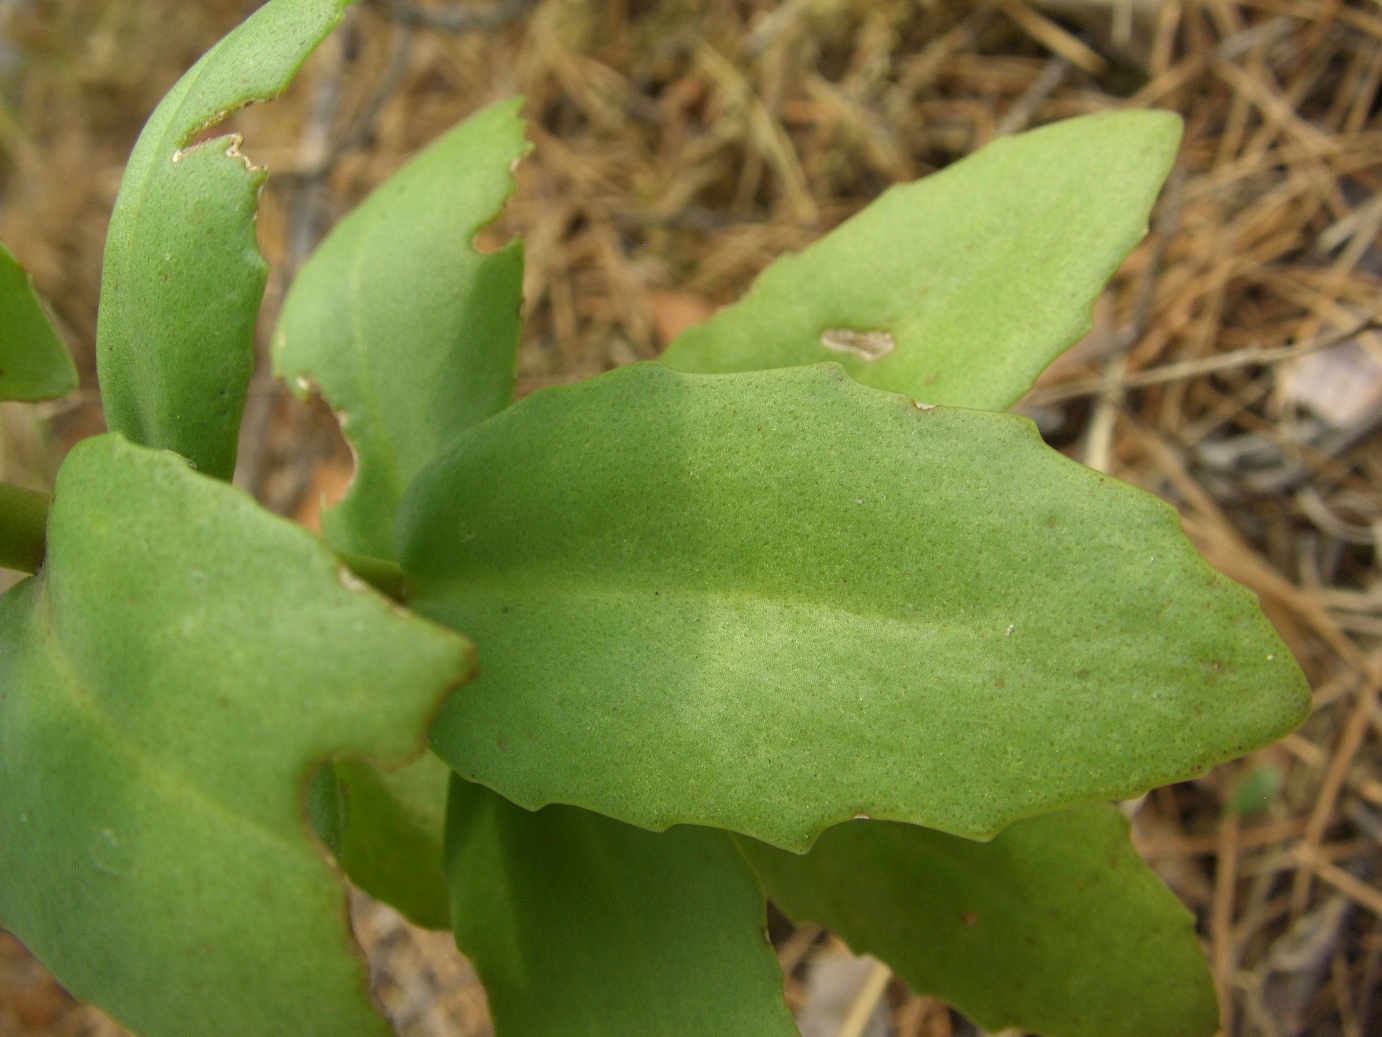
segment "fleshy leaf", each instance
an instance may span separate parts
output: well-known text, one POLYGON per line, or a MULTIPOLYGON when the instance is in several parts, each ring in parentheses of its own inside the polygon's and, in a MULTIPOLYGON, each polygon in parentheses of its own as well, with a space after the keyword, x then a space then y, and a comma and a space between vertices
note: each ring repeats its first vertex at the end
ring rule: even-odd
POLYGON ((805 250, 779 259, 762 273, 744 299, 682 333, 665 352, 663 362, 679 370, 705 373, 747 371, 835 361, 865 385, 899 391, 926 403, 1001 410, 1018 400, 1044 367, 1088 330, 1093 303, 1109 277, 1145 232, 1149 212, 1174 159, 1181 123, 1172 112, 1130 110, 1093 114, 993 142, 971 156, 917 182, 891 188, 861 212, 805 250))
POLYGON ((465 120, 410 161, 339 223, 296 277, 275 333, 275 369, 305 394, 315 380, 326 400, 338 411, 357 460, 355 477, 343 501, 322 516, 324 536, 340 551, 392 559, 394 515, 406 486, 449 438, 507 407, 512 397, 522 295, 523 252, 517 239, 494 253, 477 253, 471 239, 497 214, 513 188, 512 166, 528 151, 517 99, 497 103, 465 120))
POLYGON ((75 996, 98 1003, 142 1037, 384 1036, 390 1028, 374 1011, 346 920, 344 889, 305 827, 306 780, 322 759, 345 753, 396 766, 416 755, 438 702, 471 672, 471 649, 466 641, 404 612, 354 580, 311 534, 267 514, 236 489, 195 473, 174 454, 137 447, 112 434, 80 442, 60 469, 43 571, 0 599, 0 925, 18 936, 75 996))
POLYGON ((484 788, 454 778, 448 811, 447 852, 457 944, 474 964, 487 993, 497 1037, 548 1037, 557 1033, 621 1037, 674 1034, 680 1037, 796 1037, 797 1031, 783 1001, 781 973, 765 937, 765 902, 755 876, 727 833, 682 826, 657 835, 577 808, 553 806, 531 814, 484 788))
POLYGON ((745 838, 739 841, 775 903, 796 922, 815 921, 848 942, 856 952, 879 956, 915 991, 941 997, 991 1033, 1011 1029, 1053 1037, 1211 1037, 1219 1023, 1213 980, 1195 933, 1192 917, 1131 847, 1126 820, 1113 806, 1095 804, 1019 821, 985 844, 905 824, 857 820, 826 830, 810 853, 801 857, 745 838))
POLYGON ((916 406, 904 397, 859 386, 834 365, 727 376, 682 375, 651 363, 535 394, 459 438, 414 482, 400 512, 401 561, 413 589, 410 606, 473 637, 484 659, 474 693, 452 699, 435 724, 430 744, 456 771, 528 807, 568 802, 655 830, 684 822, 731 829, 786 848, 805 849, 824 828, 860 813, 982 838, 1021 817, 1080 802, 1120 798, 1187 776, 1281 736, 1307 714, 1305 679, 1247 591, 1211 569, 1184 538, 1173 510, 1152 496, 1079 466, 1044 446, 1030 422, 1009 414, 916 406))
POLYGON ((0 245, 0 400, 34 401, 61 397, 75 390, 79 381, 76 368, 64 344, 53 327, 34 290, 28 274, 4 247, 0 245))
POLYGON ((386 773, 360 760, 336 761, 331 772, 339 784, 335 855, 352 882, 377 899, 390 904, 420 927, 443 930, 450 928, 448 891, 443 866, 443 841, 449 768, 430 752, 398 772, 386 773))
POLYGON ((266 174, 239 153, 239 137, 229 136, 193 143, 197 134, 252 101, 268 99, 285 89, 299 65, 339 20, 347 0, 270 0, 202 57, 168 93, 148 121, 127 164, 107 233, 97 336, 98 374, 108 427, 136 443, 175 450, 203 472, 227 479, 233 474, 240 420, 253 367, 253 329, 268 270, 257 248, 254 223, 257 194, 266 174))

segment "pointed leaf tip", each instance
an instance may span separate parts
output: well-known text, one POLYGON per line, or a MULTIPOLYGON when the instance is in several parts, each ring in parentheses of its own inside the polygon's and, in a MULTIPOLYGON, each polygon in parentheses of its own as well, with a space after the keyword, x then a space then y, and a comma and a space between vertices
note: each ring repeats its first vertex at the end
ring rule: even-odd
POLYGON ((760 275, 743 299, 680 334, 662 358, 677 370, 702 373, 760 370, 832 361, 867 385, 899 391, 926 403, 1001 410, 1015 402, 1049 363, 1088 330, 1093 302, 1124 257, 1145 234, 1150 211, 1174 158, 1180 137, 1180 118, 1166 111, 1113 111, 1071 119, 993 142, 970 156, 916 182, 892 187, 862 211, 804 250, 781 257, 760 275))
POLYGON ((202 57, 168 93, 145 125, 126 168, 107 233, 97 331, 97 368, 108 427, 136 443, 173 450, 190 459, 200 472, 229 480, 234 470, 239 426, 253 366, 254 329, 268 268, 257 247, 254 220, 258 192, 266 174, 239 153, 237 137, 222 137, 189 146, 195 135, 244 105, 279 95, 315 46, 338 23, 347 0, 269 0, 202 57))
POLYGON ((1211 569, 1185 539, 1173 510, 1145 493, 1087 470, 1044 446, 1031 423, 1014 415, 931 407, 854 383, 835 365, 725 376, 683 375, 650 363, 536 394, 458 438, 415 482, 400 511, 401 557, 417 610, 474 637, 485 658, 474 692, 449 703, 432 731, 432 747, 456 770, 527 806, 572 802, 654 830, 685 822, 727 828, 786 848, 805 849, 824 828, 861 813, 986 838, 1016 819, 1074 803, 1127 797, 1246 752, 1293 729, 1309 707, 1303 675, 1247 591, 1211 569))
POLYGON ((71 357, 48 317, 32 285, 30 277, 8 250, 0 245, 0 400, 36 401, 61 397, 75 390, 78 383, 78 375, 71 357))

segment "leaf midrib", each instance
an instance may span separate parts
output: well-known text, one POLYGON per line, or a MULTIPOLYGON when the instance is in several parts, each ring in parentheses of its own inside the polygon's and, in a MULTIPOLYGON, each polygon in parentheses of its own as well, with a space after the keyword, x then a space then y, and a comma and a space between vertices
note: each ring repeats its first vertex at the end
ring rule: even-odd
MULTIPOLYGON (((351 312, 351 339, 356 358, 358 391, 373 431, 372 439, 377 466, 387 465, 389 484, 394 511, 406 488, 402 474, 401 458, 383 416, 367 345, 368 337, 365 329, 364 300, 373 296, 364 287, 364 266, 369 254, 367 233, 363 230, 356 238, 349 269, 349 281, 352 299, 351 312)), ((387 538, 390 531, 385 530, 383 535, 387 538)), ((367 463, 360 457, 359 465, 367 463)), ((357 508, 365 504, 362 498, 357 508)))
POLYGON ((670 589, 648 586, 628 588, 573 579, 569 582, 545 582, 516 579, 511 582, 451 580, 420 581, 410 601, 421 604, 432 602, 465 604, 472 601, 501 602, 517 601, 575 608, 579 602, 624 601, 645 605, 669 602, 680 605, 699 603, 727 609, 734 603, 768 606, 828 614, 852 619, 887 622, 906 629, 918 628, 939 629, 957 625, 976 628, 976 619, 1003 611, 1000 607, 942 615, 931 608, 917 605, 912 616, 881 606, 875 609, 839 606, 824 599, 774 594, 752 587, 724 589, 674 587, 670 589))

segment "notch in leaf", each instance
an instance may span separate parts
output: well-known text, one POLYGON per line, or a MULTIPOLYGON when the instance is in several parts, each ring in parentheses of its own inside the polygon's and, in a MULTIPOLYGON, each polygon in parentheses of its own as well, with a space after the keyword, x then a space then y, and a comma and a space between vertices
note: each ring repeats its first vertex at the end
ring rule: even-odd
POLYGON ((281 94, 312 49, 338 23, 348 0, 270 0, 202 57, 167 94, 148 121, 127 164, 107 234, 97 334, 98 373, 108 427, 138 444, 175 450, 205 473, 229 480, 234 470, 239 426, 253 366, 254 329, 268 268, 256 245, 254 223, 257 196, 267 171, 252 165, 239 151, 239 138, 227 135, 193 144, 195 136, 242 106, 281 94))
POLYGON ((514 185, 513 166, 530 150, 518 112, 522 99, 509 99, 475 113, 420 152, 337 225, 299 272, 285 302, 274 337, 274 370, 305 396, 313 381, 342 419, 342 428, 356 455, 356 472, 345 498, 321 517, 324 537, 341 552, 392 560, 395 513, 406 486, 450 438, 507 407, 512 398, 522 299, 523 248, 518 238, 492 253, 478 253, 472 239, 497 216, 514 185))

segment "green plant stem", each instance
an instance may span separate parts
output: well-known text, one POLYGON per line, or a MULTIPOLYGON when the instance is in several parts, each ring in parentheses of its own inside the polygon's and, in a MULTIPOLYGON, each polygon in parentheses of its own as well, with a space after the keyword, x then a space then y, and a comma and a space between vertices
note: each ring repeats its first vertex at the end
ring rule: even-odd
POLYGON ((49 495, 0 482, 0 567, 30 574, 35 573, 43 561, 46 545, 46 522, 51 499, 49 495))

